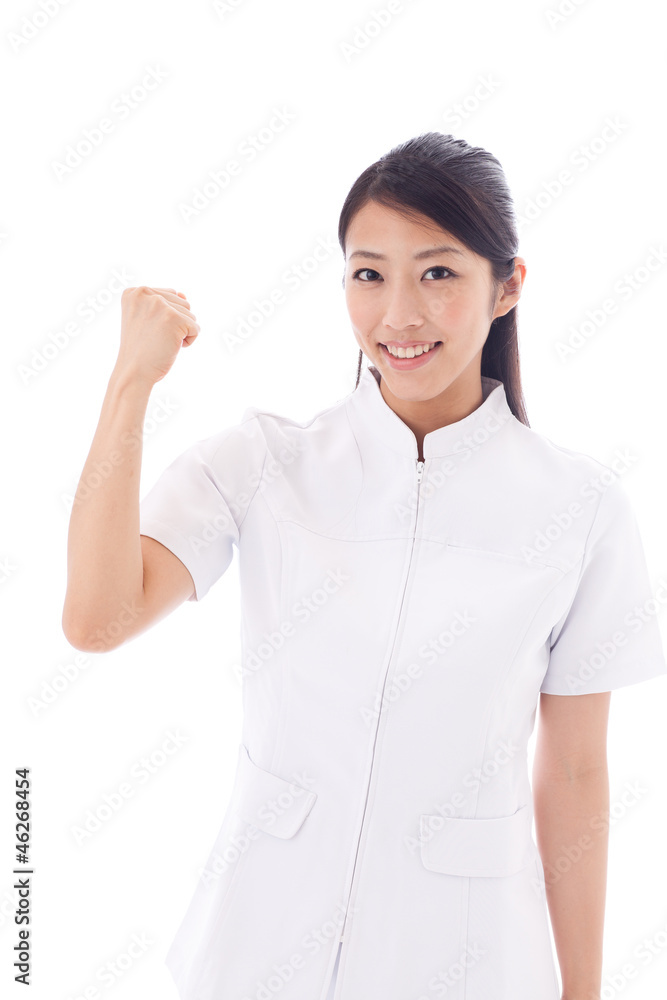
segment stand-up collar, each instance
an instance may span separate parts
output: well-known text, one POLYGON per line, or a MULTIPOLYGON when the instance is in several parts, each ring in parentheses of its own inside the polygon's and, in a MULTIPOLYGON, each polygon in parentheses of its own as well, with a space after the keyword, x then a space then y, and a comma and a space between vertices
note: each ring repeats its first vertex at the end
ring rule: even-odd
MULTIPOLYGON (((500 380, 481 376, 484 399, 478 408, 463 418, 438 428, 426 434, 423 443, 423 458, 447 456, 475 446, 514 417, 507 401, 504 385, 500 380)), ((355 428, 363 429, 380 438, 388 448, 403 455, 417 458, 417 440, 413 431, 392 409, 383 397, 379 382, 379 373, 375 366, 367 366, 362 372, 358 387, 348 395, 348 412, 355 428)))

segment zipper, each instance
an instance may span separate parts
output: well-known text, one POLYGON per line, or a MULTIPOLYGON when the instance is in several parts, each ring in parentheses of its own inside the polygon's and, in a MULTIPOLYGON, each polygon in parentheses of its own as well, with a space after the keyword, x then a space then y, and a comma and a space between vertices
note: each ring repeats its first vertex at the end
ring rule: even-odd
POLYGON ((351 881, 346 906, 346 911, 339 940, 339 944, 343 942, 349 908, 349 903, 353 888, 360 844, 368 802, 377 739, 383 703, 384 692, 393 654, 410 573, 415 542, 418 516, 419 512, 420 490, 425 462, 418 459, 416 465, 417 481, 417 496, 410 553, 400 606, 395 629, 392 647, 384 677, 374 737, 369 777, 356 850, 351 881))

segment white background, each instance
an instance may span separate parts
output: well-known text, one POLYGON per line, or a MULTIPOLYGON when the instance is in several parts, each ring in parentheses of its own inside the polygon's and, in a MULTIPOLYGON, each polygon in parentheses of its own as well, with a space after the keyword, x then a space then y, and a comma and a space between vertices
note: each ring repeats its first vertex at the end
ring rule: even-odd
MULTIPOLYGON (((639 272, 653 249, 667 249, 664 185, 664 54, 655 5, 601 0, 553 4, 406 2, 366 46, 344 53, 383 3, 239 0, 233 5, 150 0, 57 4, 11 1, 2 8, 2 199, 0 235, 4 364, 0 373, 3 426, 2 615, 2 777, 0 800, 0 980, 4 996, 26 996, 13 981, 14 767, 32 768, 32 1000, 95 996, 123 1000, 177 997, 163 960, 224 815, 240 734, 241 692, 233 670, 240 654, 237 560, 203 603, 188 602, 145 634, 109 654, 82 654, 70 647, 61 629, 69 506, 90 446, 119 342, 120 292, 105 293, 114 271, 126 272, 126 284, 170 286, 185 292, 203 329, 153 392, 145 428, 142 497, 171 459, 193 442, 237 421, 249 404, 305 420, 354 389, 358 350, 344 306, 342 253, 338 249, 234 352, 222 339, 312 251, 319 238, 335 241, 340 207, 356 176, 394 145, 427 130, 451 132, 494 153, 504 167, 520 217, 540 194, 540 205, 520 234, 528 274, 518 310, 523 383, 530 425, 556 442, 610 463, 619 449, 636 457, 624 480, 640 521, 652 582, 667 581, 665 438, 663 396, 665 268, 639 272), (270 118, 277 107, 295 117, 190 223, 180 209, 270 118), (177 729, 187 740, 96 832, 79 845, 74 829, 177 729), (555 348, 611 296, 619 306, 566 361, 555 348), (151 944, 112 987, 101 985, 96 970, 125 953, 133 934, 147 936, 151 944), (105 116, 115 124, 88 156, 59 179, 56 164, 105 116), (124 119, 111 108, 153 68, 166 76, 124 119), (39 711, 33 705, 68 664, 75 678, 39 711), (39 356, 72 321, 79 330, 37 370, 39 356), (575 178, 558 196, 544 193, 566 167, 575 178), (640 288, 624 299, 614 285, 636 271, 640 288), (88 323, 77 309, 91 295, 101 311, 88 323), (607 118, 620 124, 614 141, 600 140, 607 118), (493 82, 483 98, 474 96, 482 78, 493 82)), ((612 814, 603 997, 657 1000, 667 984, 665 679, 614 692, 608 733, 612 814), (634 951, 643 940, 654 940, 655 956, 648 964, 634 951), (629 964, 637 971, 632 981, 610 980, 629 964), (637 784, 640 796, 622 802, 626 787, 637 784)))

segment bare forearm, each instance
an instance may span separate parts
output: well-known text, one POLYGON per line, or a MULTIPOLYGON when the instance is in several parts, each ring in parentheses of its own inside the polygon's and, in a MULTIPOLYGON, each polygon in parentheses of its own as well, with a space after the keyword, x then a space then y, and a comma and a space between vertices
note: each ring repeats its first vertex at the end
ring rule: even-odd
POLYGON ((70 518, 68 538, 68 579, 63 615, 63 627, 71 641, 89 644, 93 640, 95 650, 103 651, 117 645, 136 623, 143 587, 143 567, 139 529, 139 501, 143 427, 151 386, 116 367, 109 381, 96 431, 78 486, 70 518))
POLYGON ((609 793, 608 772, 605 764, 578 776, 568 775, 565 769, 559 774, 542 772, 537 760, 533 782, 536 836, 545 874, 546 895, 562 977, 564 1000, 599 1000, 601 987, 603 935, 607 872, 609 793))

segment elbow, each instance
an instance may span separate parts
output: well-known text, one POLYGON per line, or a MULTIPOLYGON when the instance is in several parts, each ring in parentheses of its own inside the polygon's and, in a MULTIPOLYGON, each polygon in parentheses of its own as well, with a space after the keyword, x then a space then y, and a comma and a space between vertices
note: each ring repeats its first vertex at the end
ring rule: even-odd
POLYGON ((145 596, 142 590, 138 595, 119 600, 90 600, 78 603, 72 598, 66 597, 61 618, 61 627, 68 642, 75 648, 83 652, 96 653, 108 652, 116 649, 141 631, 145 617, 145 596))
POLYGON ((61 620, 61 628, 68 643, 77 650, 90 653, 103 653, 117 648, 123 641, 121 637, 114 639, 103 630, 90 623, 85 622, 75 618, 64 611, 61 620))

